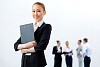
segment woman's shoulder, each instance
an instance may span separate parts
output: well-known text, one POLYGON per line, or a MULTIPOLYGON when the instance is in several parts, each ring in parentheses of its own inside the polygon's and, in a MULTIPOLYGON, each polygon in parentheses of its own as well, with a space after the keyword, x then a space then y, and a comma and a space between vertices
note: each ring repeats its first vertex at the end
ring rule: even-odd
POLYGON ((44 23, 44 27, 48 29, 48 28, 51 29, 52 29, 52 28, 51 24, 44 23))
POLYGON ((54 48, 58 47, 56 46, 52 47, 54 48))
POLYGON ((52 27, 51 24, 45 23, 45 26, 48 27, 52 27))

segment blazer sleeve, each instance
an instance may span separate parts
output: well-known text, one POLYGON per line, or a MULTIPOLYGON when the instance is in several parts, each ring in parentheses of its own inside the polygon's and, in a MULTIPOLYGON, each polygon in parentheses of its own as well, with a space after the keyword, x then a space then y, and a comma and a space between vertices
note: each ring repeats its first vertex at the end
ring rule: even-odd
POLYGON ((57 53, 56 46, 54 46, 53 49, 52 54, 56 54, 57 53))
POLYGON ((14 47, 15 51, 18 51, 18 49, 17 49, 19 44, 21 44, 21 37, 15 42, 14 47))
POLYGON ((52 28, 50 24, 46 24, 44 28, 42 35, 41 33, 41 38, 37 46, 34 47, 35 51, 38 52, 36 51, 41 51, 45 50, 49 42, 50 37, 52 28))

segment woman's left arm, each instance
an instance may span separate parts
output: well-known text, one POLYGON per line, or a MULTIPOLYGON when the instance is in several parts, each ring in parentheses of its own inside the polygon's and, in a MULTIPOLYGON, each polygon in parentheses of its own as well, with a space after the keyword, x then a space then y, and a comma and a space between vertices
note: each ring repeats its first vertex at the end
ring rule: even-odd
POLYGON ((38 45, 34 47, 35 51, 38 52, 36 51, 41 51, 45 50, 49 42, 50 37, 51 33, 52 27, 50 24, 46 24, 46 27, 45 25, 42 35, 41 33, 41 38, 39 43, 37 44, 38 45))

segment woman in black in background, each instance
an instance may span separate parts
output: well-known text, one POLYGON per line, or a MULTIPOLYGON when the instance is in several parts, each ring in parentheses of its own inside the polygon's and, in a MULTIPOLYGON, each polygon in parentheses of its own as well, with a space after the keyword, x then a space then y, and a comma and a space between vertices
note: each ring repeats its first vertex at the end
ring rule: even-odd
POLYGON ((61 58, 62 52, 62 47, 60 46, 60 42, 61 41, 57 40, 57 46, 54 46, 53 48, 53 52, 51 53, 55 55, 54 62, 54 67, 61 67, 62 61, 62 56, 61 58))

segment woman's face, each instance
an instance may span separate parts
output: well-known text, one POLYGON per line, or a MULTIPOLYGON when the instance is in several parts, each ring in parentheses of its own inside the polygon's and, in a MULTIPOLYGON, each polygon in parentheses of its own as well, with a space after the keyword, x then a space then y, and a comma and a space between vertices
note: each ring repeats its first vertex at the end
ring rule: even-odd
POLYGON ((80 42, 80 41, 78 41, 78 45, 82 44, 80 42))
POLYGON ((36 4, 34 6, 33 4, 32 11, 32 15, 36 23, 37 22, 38 22, 42 20, 44 15, 46 14, 46 10, 45 12, 42 7, 40 5, 36 4))
POLYGON ((60 42, 58 42, 57 45, 60 46, 60 42))
POLYGON ((67 47, 68 45, 69 47, 69 42, 68 41, 65 43, 67 47))

